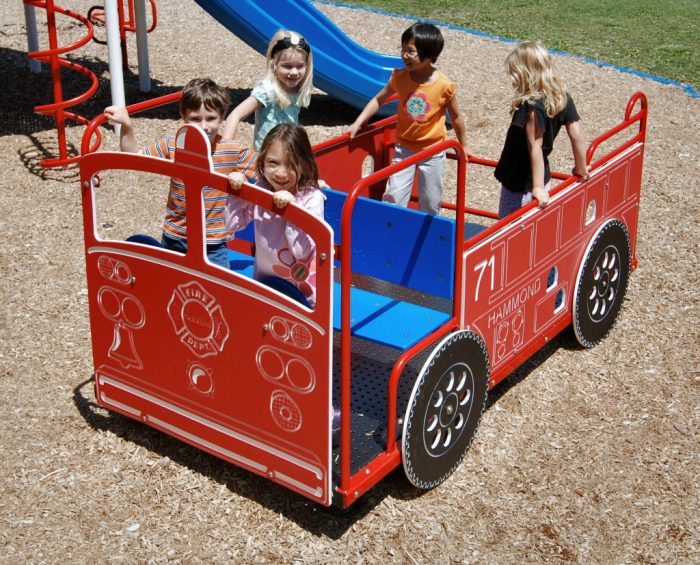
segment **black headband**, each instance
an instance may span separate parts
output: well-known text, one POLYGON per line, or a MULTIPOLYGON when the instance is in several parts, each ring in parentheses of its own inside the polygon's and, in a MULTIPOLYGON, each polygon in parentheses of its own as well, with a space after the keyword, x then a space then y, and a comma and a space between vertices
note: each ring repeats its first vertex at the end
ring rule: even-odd
POLYGON ((304 50, 308 54, 310 53, 311 49, 306 40, 301 36, 297 34, 294 34, 290 37, 284 37, 278 40, 272 49, 270 56, 273 57, 279 52, 286 49, 294 47, 304 50))

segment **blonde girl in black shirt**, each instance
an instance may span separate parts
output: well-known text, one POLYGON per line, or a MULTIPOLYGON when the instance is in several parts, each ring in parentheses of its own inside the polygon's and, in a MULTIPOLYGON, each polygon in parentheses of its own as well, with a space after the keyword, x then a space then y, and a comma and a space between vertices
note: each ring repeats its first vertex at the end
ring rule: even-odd
POLYGON ((515 91, 511 106, 512 119, 495 175, 502 184, 498 218, 504 217, 536 198, 541 208, 545 207, 549 201, 550 173, 548 158, 559 130, 564 125, 570 138, 575 164, 571 174, 588 179, 588 170, 585 158, 585 144, 580 125, 580 119, 572 98, 568 93, 549 53, 539 42, 525 41, 518 44, 506 58, 505 66, 515 91))

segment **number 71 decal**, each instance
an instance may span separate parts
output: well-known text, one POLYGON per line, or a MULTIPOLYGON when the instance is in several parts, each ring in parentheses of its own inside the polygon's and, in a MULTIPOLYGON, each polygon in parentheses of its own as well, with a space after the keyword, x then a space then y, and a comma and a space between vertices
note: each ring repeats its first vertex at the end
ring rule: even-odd
POLYGON ((478 276, 475 288, 474 298, 475 302, 479 300, 479 295, 483 279, 488 270, 486 277, 489 287, 488 292, 493 292, 495 285, 495 266, 496 260, 495 255, 491 255, 488 259, 483 260, 475 265, 474 272, 478 272, 478 276))

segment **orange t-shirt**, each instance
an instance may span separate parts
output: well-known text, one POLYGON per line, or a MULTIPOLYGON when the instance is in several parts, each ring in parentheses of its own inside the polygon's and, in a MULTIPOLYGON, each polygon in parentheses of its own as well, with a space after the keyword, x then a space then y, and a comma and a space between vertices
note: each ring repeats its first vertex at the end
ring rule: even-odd
MULTIPOLYGON (((218 173, 226 174, 236 171, 243 173, 247 181, 253 183, 257 182, 256 167, 256 154, 250 149, 233 140, 223 140, 217 135, 212 153, 213 170, 218 173)), ((224 224, 224 212, 227 199, 227 194, 210 187, 203 188, 206 231, 207 245, 218 244, 231 240, 232 236, 224 224)), ((163 233, 176 240, 185 241, 187 233, 185 203, 185 186, 179 179, 171 178, 165 219, 163 226, 163 233)), ((144 154, 170 160, 174 158, 176 143, 174 135, 168 135, 157 143, 150 145, 144 150, 144 154)))
POLYGON ((446 121, 446 105, 450 102, 456 91, 454 84, 443 72, 437 71, 436 77, 429 83, 419 84, 412 80, 407 69, 395 69, 389 80, 390 87, 399 95, 397 134, 397 142, 412 151, 420 151, 438 142, 442 141, 447 138, 446 121))

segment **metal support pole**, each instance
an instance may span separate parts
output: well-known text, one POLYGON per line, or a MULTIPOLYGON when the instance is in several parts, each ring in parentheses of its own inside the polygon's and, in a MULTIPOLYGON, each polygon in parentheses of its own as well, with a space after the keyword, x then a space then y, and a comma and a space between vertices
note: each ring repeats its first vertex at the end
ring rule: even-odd
MULTIPOLYGON (((122 61, 119 15, 118 13, 117 0, 105 0, 105 19, 107 34, 108 56, 109 64, 111 96, 113 105, 126 106, 122 61)), ((115 127, 116 132, 119 133, 119 127, 115 127)))
POLYGON ((151 80, 150 73, 146 15, 145 0, 135 0, 134 11, 137 47, 137 52, 139 75, 139 91, 146 93, 151 91, 151 80))
MULTIPOLYGON (((27 34, 28 52, 34 52, 40 49, 37 27, 35 7, 32 5, 24 4, 25 19, 27 34)), ((29 64, 30 72, 37 74, 42 73, 41 62, 34 59, 30 59, 29 64)))
POLYGON ((68 159, 65 131, 65 113, 62 105, 63 99, 61 76, 61 66, 59 56, 57 52, 59 48, 57 36, 56 17, 54 4, 54 0, 46 0, 46 8, 49 43, 49 48, 51 52, 50 63, 51 68, 54 102, 57 106, 54 114, 56 121, 59 144, 59 158, 63 160, 68 159))

